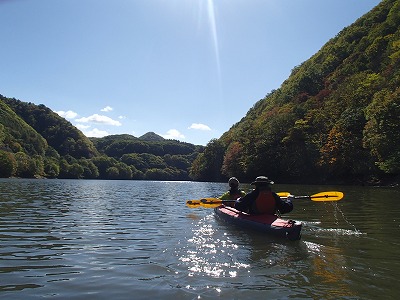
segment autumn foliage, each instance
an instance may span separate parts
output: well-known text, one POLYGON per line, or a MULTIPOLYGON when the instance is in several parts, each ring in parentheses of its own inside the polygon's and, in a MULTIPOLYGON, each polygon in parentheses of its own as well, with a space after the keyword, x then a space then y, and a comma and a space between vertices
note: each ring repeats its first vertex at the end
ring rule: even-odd
MULTIPOLYGON (((207 155, 214 161, 222 161, 219 170, 225 177, 236 176, 244 180, 250 180, 259 175, 266 175, 281 183, 295 182, 302 183, 354 183, 399 182, 400 166, 400 0, 384 0, 371 11, 343 30, 330 40, 311 58, 293 69, 290 76, 278 90, 274 90, 252 107, 244 118, 220 137, 219 141, 224 147, 225 151, 207 155)), ((207 180, 209 174, 197 169, 191 173, 194 179, 207 180)), ((202 164, 206 169, 210 162, 203 160, 202 164)))

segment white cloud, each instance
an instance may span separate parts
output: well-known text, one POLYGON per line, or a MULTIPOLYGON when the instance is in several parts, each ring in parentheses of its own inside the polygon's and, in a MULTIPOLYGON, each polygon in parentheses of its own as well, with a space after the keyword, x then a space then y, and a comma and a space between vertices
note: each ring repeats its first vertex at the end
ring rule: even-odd
POLYGON ((101 109, 102 112, 108 112, 113 110, 113 108, 109 106, 104 107, 106 108, 101 109))
POLYGON ((119 116, 118 119, 126 119, 126 117, 124 116, 119 116))
POLYGON ((185 136, 178 131, 179 130, 173 129, 169 129, 171 130, 168 130, 166 135, 161 135, 166 139, 185 139, 185 136))
POLYGON ((92 129, 93 130, 83 132, 85 136, 90 137, 103 137, 108 135, 110 134, 106 131, 100 130, 96 128, 92 129))
POLYGON ((109 117, 101 115, 95 114, 92 115, 88 117, 84 117, 75 120, 76 122, 85 123, 92 123, 109 125, 116 126, 121 126, 122 124, 118 121, 114 120, 109 117))
POLYGON ((68 111, 56 111, 57 114, 62 117, 68 119, 73 119, 79 115, 77 113, 70 110, 68 111))
POLYGON ((76 124, 75 127, 76 127, 82 131, 85 129, 87 129, 91 127, 92 126, 88 125, 76 124))
POLYGON ((187 128, 189 129, 202 130, 206 131, 210 131, 212 129, 208 126, 203 124, 198 123, 194 123, 189 127, 187 128))

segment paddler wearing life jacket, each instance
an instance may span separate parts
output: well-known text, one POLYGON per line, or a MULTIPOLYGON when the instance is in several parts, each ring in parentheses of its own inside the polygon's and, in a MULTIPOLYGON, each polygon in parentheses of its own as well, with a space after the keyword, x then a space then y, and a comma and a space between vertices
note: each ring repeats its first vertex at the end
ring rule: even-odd
POLYGON ((234 207, 239 210, 245 212, 252 214, 274 214, 278 212, 281 214, 287 213, 293 210, 293 205, 291 199, 289 198, 286 200, 281 199, 276 193, 271 190, 271 185, 275 183, 270 180, 265 176, 259 176, 250 184, 255 185, 255 189, 244 196, 240 198, 235 202, 234 207))
MULTIPOLYGON (((239 181, 236 177, 232 177, 228 180, 228 184, 230 188, 229 190, 219 197, 219 199, 224 200, 235 200, 246 195, 246 192, 240 189, 239 188, 239 181)), ((234 203, 233 201, 231 206, 228 202, 227 206, 228 205, 233 207, 234 203)))

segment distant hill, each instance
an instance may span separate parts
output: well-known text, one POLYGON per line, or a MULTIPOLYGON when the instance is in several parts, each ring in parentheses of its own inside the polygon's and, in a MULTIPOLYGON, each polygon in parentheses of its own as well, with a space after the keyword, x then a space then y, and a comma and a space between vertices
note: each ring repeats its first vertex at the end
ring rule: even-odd
POLYGON ((83 157, 88 158, 95 156, 97 152, 93 145, 93 143, 79 130, 68 121, 57 114, 50 109, 43 105, 37 105, 25 102, 12 98, 7 98, 0 95, 0 99, 11 109, 40 135, 47 141, 48 145, 54 148, 60 155, 64 155, 68 154, 75 158, 79 158, 83 157))
POLYGON ((139 139, 147 141, 164 141, 165 139, 159 135, 157 135, 157 134, 153 132, 149 132, 139 137, 139 139))
POLYGON ((3 101, 4 97, 0 94, 0 144, 4 150, 17 152, 22 150, 30 155, 44 155, 48 146, 47 141, 30 126, 22 119, 3 101))
POLYGON ((30 177, 104 179, 139 179, 162 180, 189 180, 189 170, 198 153, 202 151, 204 147, 167 139, 150 132, 138 138, 128 134, 113 135, 100 138, 88 138, 79 130, 69 122, 45 106, 25 102, 12 98, 8 98, 0 95, 0 177, 30 177))
POLYGON ((191 155, 192 153, 201 151, 204 147, 202 146, 198 146, 188 143, 182 142, 175 140, 164 139, 164 138, 152 132, 149 132, 138 138, 131 135, 112 135, 99 138, 90 138, 100 153, 103 153, 111 157, 120 158, 122 155, 132 153, 147 153, 159 156, 163 156, 167 154, 172 155, 191 155))
POLYGON ((110 135, 100 138, 88 138, 90 139, 97 140, 95 139, 110 140, 138 140, 138 138, 132 135, 128 134, 119 134, 115 135, 110 135))
POLYGON ((400 5, 398 0, 384 0, 372 10, 339 33, 329 41, 311 58, 293 69, 290 76, 278 90, 271 91, 267 96, 256 103, 241 121, 234 125, 218 139, 210 142, 203 153, 196 159, 191 171, 192 178, 199 180, 221 180, 230 176, 236 176, 244 180, 250 180, 259 175, 267 175, 276 182, 319 183, 364 183, 399 182, 400 162, 400 5))
POLYGON ((134 178, 139 179, 164 180, 190 180, 189 174, 189 170, 194 160, 201 151, 203 151, 204 147, 178 141, 165 139, 152 132, 150 132, 138 138, 130 135, 112 135, 101 138, 90 138, 101 155, 105 155, 115 160, 131 167, 134 178))

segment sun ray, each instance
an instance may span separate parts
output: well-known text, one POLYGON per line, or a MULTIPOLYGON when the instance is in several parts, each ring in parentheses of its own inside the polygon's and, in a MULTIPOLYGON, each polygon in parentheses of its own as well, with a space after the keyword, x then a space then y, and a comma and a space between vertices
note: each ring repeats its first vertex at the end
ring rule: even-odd
POLYGON ((219 47, 217 31, 216 24, 215 13, 213 0, 207 0, 207 7, 209 24, 212 36, 215 54, 217 63, 218 73, 220 73, 220 66, 219 51, 219 47))

